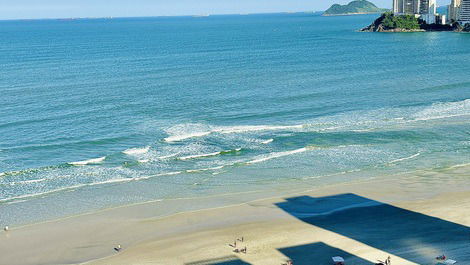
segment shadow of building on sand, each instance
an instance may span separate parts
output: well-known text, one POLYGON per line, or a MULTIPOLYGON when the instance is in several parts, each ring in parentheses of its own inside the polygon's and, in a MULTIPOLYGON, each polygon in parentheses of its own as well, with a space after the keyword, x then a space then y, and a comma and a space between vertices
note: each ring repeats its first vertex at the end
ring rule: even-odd
POLYGON ((336 256, 340 256, 344 258, 346 264, 351 265, 373 265, 374 263, 368 261, 360 258, 342 250, 337 248, 332 247, 324 243, 319 242, 310 244, 295 246, 279 249, 283 254, 293 261, 293 264, 298 265, 309 265, 313 264, 318 265, 332 265, 332 257, 336 256))
POLYGON ((235 256, 226 256, 228 257, 217 258, 217 259, 206 260, 195 262, 185 264, 187 265, 251 265, 239 259, 235 256))
POLYGON ((469 227, 434 217, 390 205, 353 194, 340 194, 336 195, 316 198, 307 196, 288 198, 283 202, 276 204, 279 208, 309 224, 322 228, 358 241, 370 246, 419 264, 434 264, 436 256, 444 253, 448 256, 456 259, 461 263, 465 264, 470 263, 470 231, 469 227))

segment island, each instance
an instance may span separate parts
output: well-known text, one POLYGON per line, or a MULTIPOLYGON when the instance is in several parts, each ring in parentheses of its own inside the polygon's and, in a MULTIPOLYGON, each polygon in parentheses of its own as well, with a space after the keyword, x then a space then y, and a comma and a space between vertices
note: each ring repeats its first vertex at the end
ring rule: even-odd
POLYGON ((323 13, 323 16, 331 16, 346 15, 369 14, 380 13, 388 11, 389 9, 379 8, 374 4, 366 0, 354 0, 346 5, 334 4, 323 13))
POLYGON ((466 32, 470 32, 470 25, 468 24, 463 26, 458 23, 446 24, 429 24, 414 15, 408 14, 396 15, 391 12, 385 12, 370 25, 360 30, 364 32, 415 32, 438 31, 447 31, 466 32))

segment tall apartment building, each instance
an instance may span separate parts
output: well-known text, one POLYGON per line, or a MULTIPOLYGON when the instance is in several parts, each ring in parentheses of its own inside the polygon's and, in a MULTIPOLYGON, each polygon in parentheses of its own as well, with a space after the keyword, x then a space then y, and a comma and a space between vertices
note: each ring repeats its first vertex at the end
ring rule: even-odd
POLYGON ((459 11, 461 4, 461 0, 451 0, 451 2, 449 6, 448 7, 448 18, 450 22, 454 22, 458 21, 459 17, 459 11))
POLYGON ((436 4, 436 0, 421 0, 420 5, 419 13, 422 20, 426 21, 426 23, 431 24, 436 23, 436 11, 437 7, 436 4))
POLYGON ((393 10, 394 14, 410 14, 419 15, 421 19, 425 20, 428 23, 435 23, 436 7, 436 0, 393 0, 393 10))
POLYGON ((463 25, 470 23, 470 0, 462 0, 461 2, 459 15, 458 18, 458 22, 462 24, 463 25))
POLYGON ((404 0, 393 0, 393 13, 396 14, 400 14, 404 13, 403 9, 404 5, 404 3, 403 5, 404 0))
MULTIPOLYGON (((393 0, 393 12, 396 14, 435 14, 436 12, 436 0, 393 0)), ((456 1, 461 1, 459 0, 453 0, 456 1)))
POLYGON ((419 7, 419 14, 432 14, 432 15, 436 14, 436 10, 437 8, 436 4, 436 0, 420 0, 419 7))
POLYGON ((393 12, 396 14, 415 14, 419 13, 419 6, 420 0, 393 0, 393 12))

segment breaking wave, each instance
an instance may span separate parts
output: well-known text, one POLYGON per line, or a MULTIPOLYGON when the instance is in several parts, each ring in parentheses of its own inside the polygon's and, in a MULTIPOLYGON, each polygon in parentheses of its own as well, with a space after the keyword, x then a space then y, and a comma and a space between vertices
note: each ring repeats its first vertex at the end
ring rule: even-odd
POLYGON ((237 148, 237 149, 221 151, 217 152, 210 153, 204 154, 192 155, 180 157, 177 159, 181 160, 185 160, 202 158, 215 156, 220 155, 233 153, 240 152, 241 150, 241 148, 237 148))
POLYGON ((264 144, 268 144, 274 141, 274 139, 267 139, 269 140, 265 140, 260 143, 264 144))
POLYGON ((462 101, 452 102, 435 103, 428 107, 418 112, 412 116, 413 120, 419 121, 423 121, 437 119, 449 118, 461 116, 470 115, 470 99, 466 99, 462 101))
POLYGON ((302 148, 290 151, 278 152, 271 153, 267 155, 263 155, 253 160, 246 162, 246 164, 253 164, 262 162, 273 159, 290 155, 304 152, 308 150, 308 149, 309 148, 306 147, 302 148))
POLYGON ((141 148, 134 148, 128 149, 122 152, 125 154, 128 155, 136 155, 143 154, 147 153, 150 149, 150 148, 148 145, 147 147, 141 148))
POLYGON ((103 162, 106 158, 106 156, 98 158, 96 158, 82 161, 74 162, 69 162, 68 164, 76 166, 82 166, 92 164, 98 164, 103 162))
MULTIPOLYGON (((190 138, 201 137, 209 135, 215 133, 224 134, 241 133, 259 131, 289 130, 301 129, 307 125, 284 125, 274 126, 264 125, 242 126, 220 127, 211 128, 209 125, 206 131, 194 132, 189 133, 185 133, 185 131, 193 131, 194 128, 191 128, 191 125, 179 125, 169 129, 166 133, 174 134, 170 136, 163 139, 167 142, 173 142, 185 140, 190 138)), ((202 126, 199 125, 193 125, 197 128, 202 126)))
POLYGON ((389 162, 390 164, 399 162, 407 160, 412 159, 419 156, 420 154, 419 152, 415 154, 408 157, 401 158, 394 160, 393 160, 389 162))

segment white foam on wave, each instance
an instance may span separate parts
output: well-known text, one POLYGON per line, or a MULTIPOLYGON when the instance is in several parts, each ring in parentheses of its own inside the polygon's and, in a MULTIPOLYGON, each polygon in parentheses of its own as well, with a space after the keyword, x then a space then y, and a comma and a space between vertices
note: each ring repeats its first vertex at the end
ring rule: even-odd
POLYGON ((457 164, 449 167, 447 168, 452 169, 457 168, 470 166, 470 163, 466 163, 462 164, 457 164))
POLYGON ((372 130, 378 130, 385 126, 396 123, 415 121, 422 121, 455 117, 470 115, 470 99, 466 99, 462 101, 452 102, 435 103, 424 108, 390 109, 383 109, 371 111, 348 112, 333 116, 328 116, 317 119, 304 124, 290 125, 252 125, 230 126, 213 126, 201 124, 182 124, 174 126, 165 131, 170 135, 163 139, 167 142, 173 142, 182 141, 187 139, 207 136, 211 134, 231 134, 262 131, 277 131, 281 130, 292 131, 303 129, 323 131, 353 130, 359 132, 364 132, 372 130), (356 127, 361 124, 361 127, 356 127))
POLYGON ((211 153, 195 155, 192 155, 180 157, 177 159, 182 160, 186 160, 199 158, 203 158, 207 157, 216 156, 220 154, 222 152, 215 152, 211 153))
POLYGON ((157 157, 157 159, 166 159, 174 157, 178 155, 180 153, 173 153, 175 154, 171 154, 157 157))
MULTIPOLYGON (((50 194, 63 191, 69 191, 84 187, 91 186, 102 185, 116 183, 129 182, 143 180, 151 178, 160 176, 175 175, 183 173, 182 171, 177 171, 175 172, 169 172, 152 175, 140 177, 130 178, 118 178, 110 179, 98 182, 88 183, 79 184, 71 186, 63 187, 51 190, 38 193, 30 194, 26 194, 18 196, 1 199, 0 198, 0 202, 7 202, 12 201, 12 203, 24 201, 23 199, 31 198, 50 194)), ((31 182, 32 183, 33 179, 31 182)), ((38 181, 40 180, 35 180, 38 181)), ((21 182, 16 182, 19 183, 21 182)))
POLYGON ((227 153, 236 152, 242 151, 241 150, 241 148, 236 148, 238 149, 220 151, 211 153, 202 154, 185 156, 177 158, 180 160, 185 160, 201 158, 210 157, 219 155, 227 153))
MULTIPOLYGON (((206 130, 198 132, 194 132, 189 124, 189 126, 175 126, 174 128, 170 128, 169 133, 176 131, 176 134, 163 139, 167 142, 173 142, 185 140, 190 138, 201 137, 209 135, 215 133, 226 134, 239 133, 259 131, 280 130, 285 130, 302 129, 305 125, 255 125, 239 126, 217 127, 212 127, 208 126, 202 129, 206 130), (186 130, 190 130, 190 133, 185 133, 186 130), (181 130, 178 129, 181 127, 181 130)), ((196 130, 202 126, 194 125, 196 130)))
POLYGON ((368 132, 376 130, 376 128, 370 128, 368 129, 356 129, 350 130, 353 132, 368 132))
POLYGON ((216 167, 206 168, 198 169, 186 170, 186 172, 191 173, 201 172, 213 170, 218 170, 224 168, 224 166, 218 166, 216 167))
POLYGON ((253 160, 246 162, 246 164, 253 164, 262 162, 273 159, 286 156, 304 152, 308 150, 309 149, 305 147, 303 148, 302 148, 294 150, 281 152, 277 152, 271 153, 267 155, 261 156, 253 160))
POLYGON ((42 182, 46 180, 46 178, 42 178, 40 179, 26 180, 24 181, 12 182, 11 185, 24 184, 30 184, 35 183, 42 182))
POLYGON ((204 132, 192 133, 180 135, 170 136, 163 139, 167 142, 172 142, 181 141, 190 138, 206 136, 212 133, 209 130, 208 132, 204 132))
POLYGON ((274 139, 269 139, 264 141, 260 142, 263 144, 268 144, 274 141, 274 139))
POLYGON ((466 99, 462 101, 450 102, 436 103, 418 112, 412 116, 412 119, 416 121, 425 121, 429 120, 449 118, 470 115, 470 99, 466 99))
POLYGON ((399 162, 407 160, 412 159, 420 155, 419 151, 418 153, 415 154, 408 157, 400 158, 389 162, 390 164, 399 162))
POLYGON ((137 161, 140 163, 147 163, 151 160, 147 159, 141 159, 137 161))
POLYGON ((131 148, 124 151, 123 152, 124 154, 129 155, 136 155, 143 154, 147 153, 150 149, 150 148, 148 145, 147 147, 139 148, 131 148))
POLYGON ((106 159, 106 156, 98 158, 96 158, 82 161, 74 162, 69 162, 68 164, 76 166, 82 166, 92 164, 98 164, 102 162, 106 159))
POLYGON ((131 181, 135 181, 144 180, 156 177, 162 176, 166 176, 177 175, 183 173, 182 171, 176 171, 174 172, 168 172, 162 173, 151 175, 139 177, 130 179, 131 181))

